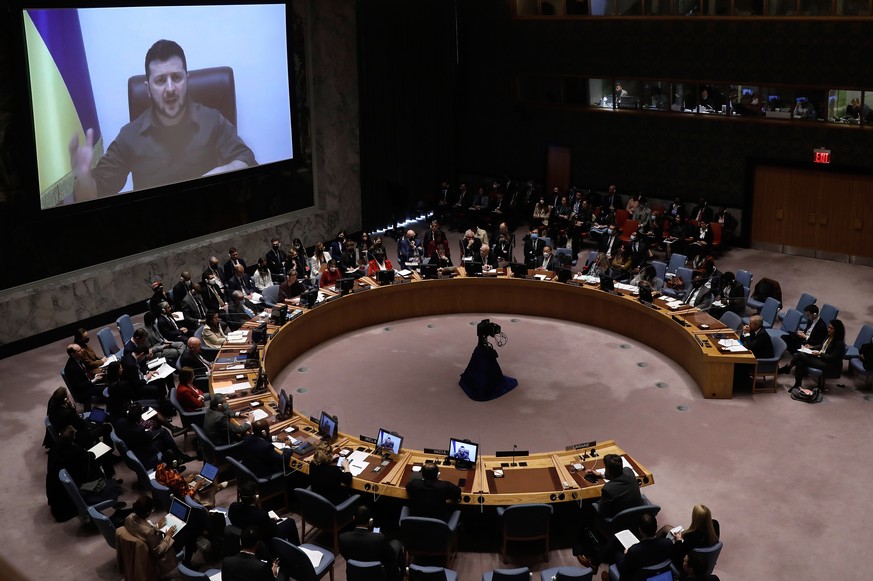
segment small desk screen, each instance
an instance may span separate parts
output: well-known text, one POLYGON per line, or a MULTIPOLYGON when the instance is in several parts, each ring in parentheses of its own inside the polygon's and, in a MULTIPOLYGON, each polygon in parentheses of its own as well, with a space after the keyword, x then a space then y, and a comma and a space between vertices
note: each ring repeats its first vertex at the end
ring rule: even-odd
POLYGON ((381 448, 383 451, 390 452, 393 454, 398 454, 402 446, 403 439, 402 437, 391 433, 384 429, 380 429, 377 438, 377 447, 381 448))
POLYGON ((478 444, 464 441, 452 438, 450 441, 449 456, 452 458, 469 462, 475 462, 478 456, 478 444))

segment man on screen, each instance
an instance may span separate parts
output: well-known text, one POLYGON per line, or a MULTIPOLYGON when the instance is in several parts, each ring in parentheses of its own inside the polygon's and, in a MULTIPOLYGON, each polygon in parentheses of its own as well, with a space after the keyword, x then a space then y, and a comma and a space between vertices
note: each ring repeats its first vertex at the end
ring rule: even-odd
POLYGON ((235 127, 218 111, 189 100, 187 63, 183 49, 174 41, 158 40, 148 51, 145 58, 146 83, 152 107, 123 128, 93 169, 93 129, 87 129, 84 144, 80 144, 78 136, 74 135, 69 145, 71 165, 75 178, 74 195, 76 201, 89 200, 118 193, 125 185, 128 175, 132 173, 134 189, 144 189, 240 169, 257 165, 254 155, 238 136, 235 127))

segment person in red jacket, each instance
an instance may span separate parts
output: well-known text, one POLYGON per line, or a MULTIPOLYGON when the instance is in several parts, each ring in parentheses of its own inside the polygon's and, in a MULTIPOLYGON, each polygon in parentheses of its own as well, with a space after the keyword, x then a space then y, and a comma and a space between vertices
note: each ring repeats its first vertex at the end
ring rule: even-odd
POLYGON ((194 385, 194 370, 190 367, 183 367, 179 373, 179 383, 177 387, 177 399, 182 407, 187 412, 194 412, 202 409, 204 405, 209 399, 209 394, 203 392, 194 385))

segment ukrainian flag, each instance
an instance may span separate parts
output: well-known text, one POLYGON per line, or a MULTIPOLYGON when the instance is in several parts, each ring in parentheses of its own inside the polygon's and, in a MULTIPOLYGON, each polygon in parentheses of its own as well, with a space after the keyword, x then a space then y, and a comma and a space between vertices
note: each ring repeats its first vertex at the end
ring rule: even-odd
POLYGON ((78 13, 76 9, 51 9, 47 10, 27 10, 24 15, 24 22, 31 87, 38 166, 41 207, 46 208, 61 204, 72 193, 73 183, 68 146, 73 135, 78 135, 80 143, 84 142, 85 129, 94 129, 94 162, 102 155, 103 145, 78 13))

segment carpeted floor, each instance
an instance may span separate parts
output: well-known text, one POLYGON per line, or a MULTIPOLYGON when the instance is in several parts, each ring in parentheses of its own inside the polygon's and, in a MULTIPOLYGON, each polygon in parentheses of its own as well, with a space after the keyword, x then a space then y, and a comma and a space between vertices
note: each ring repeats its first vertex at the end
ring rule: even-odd
MULTIPOLYGON (((778 394, 738 393, 733 400, 704 400, 685 372, 649 348, 601 330, 545 319, 497 316, 510 341, 498 350, 504 372, 519 379, 519 387, 502 398, 485 404, 469 401, 456 383, 475 343, 475 332, 469 325, 488 313, 400 321, 335 339, 295 361, 275 382, 294 390, 296 407, 313 415, 323 409, 339 415, 343 432, 373 434, 381 426, 403 433, 408 448, 443 447, 450 435, 479 441, 487 455, 498 449, 551 450, 585 439, 613 439, 655 474, 656 483, 644 492, 663 509, 658 522, 688 525, 693 504, 706 503, 721 524, 724 549, 715 572, 725 581, 756 579, 868 579, 862 545, 870 529, 865 511, 873 469, 865 460, 873 432, 873 397, 854 376, 832 381, 822 405, 793 402, 784 389, 790 379, 782 376, 778 394)), ((65 360, 64 340, 0 362, 3 449, 0 476, 0 514, 8 524, 1 555, 33 579, 119 579, 113 552, 96 532, 79 526, 77 520, 55 524, 44 501, 45 456, 41 447, 45 402, 59 382, 58 372, 65 360)), ((743 268, 781 281, 785 304, 793 306, 802 291, 840 307, 850 343, 863 323, 873 323, 873 269, 737 248, 718 260, 721 271, 743 268)), ((471 551, 462 552, 454 565, 464 579, 479 579, 483 572, 502 565, 498 555, 471 551)), ((550 552, 549 566, 576 563, 565 544, 550 552)), ((126 501, 135 498, 132 473, 121 467, 126 501)), ((232 488, 219 493, 218 504, 228 504, 235 494, 232 488)), ((337 559, 337 579, 344 579, 344 562, 337 559)), ((475 524, 476 514, 464 516, 475 524)), ((531 564, 536 571, 547 564, 531 564)))

